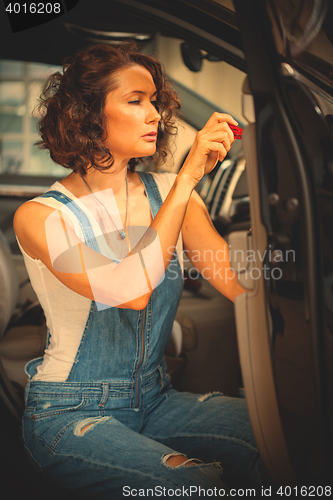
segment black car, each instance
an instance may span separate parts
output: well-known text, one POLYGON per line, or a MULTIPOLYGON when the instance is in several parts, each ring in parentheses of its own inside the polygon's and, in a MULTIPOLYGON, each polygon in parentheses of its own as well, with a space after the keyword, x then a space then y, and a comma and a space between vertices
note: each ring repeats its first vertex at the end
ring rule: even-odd
POLYGON ((20 439, 20 418, 22 413, 25 378, 23 367, 28 360, 42 353, 45 330, 43 315, 28 283, 12 228, 13 213, 20 204, 42 192, 56 179, 64 175, 60 167, 38 155, 32 144, 37 140, 35 128, 37 116, 33 103, 43 77, 81 47, 93 42, 116 44, 127 38, 135 39, 141 50, 158 54, 183 102, 175 162, 167 167, 175 172, 180 168, 195 134, 215 110, 231 112, 244 129, 242 139, 235 142, 228 156, 198 187, 217 230, 228 242, 233 266, 248 293, 239 296, 234 306, 211 288, 188 262, 184 291, 177 317, 182 335, 175 330, 174 342, 168 353, 170 370, 176 389, 203 392, 218 390, 232 396, 245 397, 259 450, 268 469, 280 488, 277 493, 281 496, 331 496, 333 429, 333 98, 333 6, 326 0, 196 0, 81 0, 77 2, 58 2, 63 9, 50 20, 22 30, 14 14, 23 15, 23 2, 11 3, 1 14, 0 123, 1 154, 0 173, 0 328, 1 478, 13 494, 23 492, 27 498, 55 498, 62 494, 33 469, 23 451, 20 439))

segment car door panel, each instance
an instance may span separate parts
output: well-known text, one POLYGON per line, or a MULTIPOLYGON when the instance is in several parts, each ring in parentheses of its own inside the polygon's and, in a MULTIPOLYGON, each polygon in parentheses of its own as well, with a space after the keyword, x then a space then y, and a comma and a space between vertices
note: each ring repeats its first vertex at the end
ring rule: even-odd
MULTIPOLYGON (((330 456, 331 439, 332 403, 327 389, 331 374, 332 351, 328 352, 332 333, 325 318, 332 291, 325 283, 325 279, 330 282, 330 259, 322 260, 322 251, 326 246, 326 256, 332 250, 331 239, 323 226, 320 206, 324 206, 327 218, 332 197, 332 135, 310 92, 299 82, 285 75, 270 33, 270 21, 262 3, 251 5, 241 0, 235 0, 248 68, 248 93, 252 94, 255 111, 255 124, 251 124, 252 135, 250 148, 247 135, 243 138, 249 184, 252 227, 252 248, 261 255, 265 255, 263 262, 269 272, 267 278, 256 283, 257 292, 256 303, 252 303, 253 291, 237 299, 236 314, 237 329, 244 332, 247 326, 246 343, 254 346, 252 352, 240 346, 241 364, 249 370, 244 376, 257 392, 248 399, 258 444, 264 456, 269 449, 273 457, 284 456, 279 465, 276 461, 272 474, 284 484, 327 484, 332 464, 330 456), (270 421, 264 406, 274 405, 278 419, 270 421), (260 380, 265 376, 271 388, 261 387, 260 380), (270 439, 275 432, 281 436, 279 442, 270 439), (261 400, 263 407, 255 406, 255 401, 261 400), (257 181, 249 179, 257 171, 257 181), (255 338, 261 338, 262 342, 255 346, 255 338), (264 427, 268 431, 262 441, 264 427), (286 444, 281 452, 282 441, 286 444)), ((245 341, 239 336, 239 344, 245 341)))

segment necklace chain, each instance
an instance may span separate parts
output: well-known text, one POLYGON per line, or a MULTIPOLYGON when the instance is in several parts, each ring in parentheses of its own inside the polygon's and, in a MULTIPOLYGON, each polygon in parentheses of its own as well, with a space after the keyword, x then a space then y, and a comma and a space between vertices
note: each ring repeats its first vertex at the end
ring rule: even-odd
POLYGON ((120 231, 119 230, 116 225, 110 213, 107 209, 103 202, 100 200, 98 198, 92 190, 82 175, 80 176, 82 180, 86 186, 88 190, 92 195, 95 200, 105 209, 109 216, 111 220, 121 239, 125 239, 127 234, 128 221, 129 203, 129 194, 128 179, 127 170, 126 173, 126 209, 125 216, 124 229, 120 231))

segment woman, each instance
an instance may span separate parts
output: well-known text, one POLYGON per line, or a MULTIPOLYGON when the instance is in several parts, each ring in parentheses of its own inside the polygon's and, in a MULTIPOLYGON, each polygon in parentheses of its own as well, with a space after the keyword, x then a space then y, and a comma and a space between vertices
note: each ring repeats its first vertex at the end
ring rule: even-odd
MULTIPOLYGON (((191 497, 199 496, 198 488, 225 488, 220 474, 228 485, 262 485, 270 482, 256 448, 244 401, 216 394, 205 398, 173 390, 166 375, 163 354, 169 339, 182 288, 181 254, 183 245, 188 255, 207 250, 228 254, 227 244, 214 230, 204 205, 194 189, 201 178, 226 156, 234 139, 229 124, 238 124, 230 115, 215 113, 199 133, 179 174, 138 174, 134 168, 138 158, 163 158, 169 136, 174 132, 174 115, 179 106, 178 99, 166 80, 157 61, 136 51, 131 43, 116 49, 106 45, 91 46, 80 52, 73 61, 65 65, 63 75, 57 73, 50 78, 44 89, 40 127, 42 147, 49 149, 52 159, 73 171, 64 180, 55 183, 43 196, 22 205, 15 214, 14 226, 33 286, 44 309, 49 330, 48 344, 43 357, 26 365, 29 376, 23 425, 23 436, 28 453, 45 474, 84 497, 104 499, 135 495, 149 487, 158 495, 158 488, 175 491, 180 488, 192 488, 191 497)), ((196 261, 196 266, 217 289, 232 300, 244 291, 238 283, 227 259, 218 262, 220 273, 216 273, 215 262, 196 261)))

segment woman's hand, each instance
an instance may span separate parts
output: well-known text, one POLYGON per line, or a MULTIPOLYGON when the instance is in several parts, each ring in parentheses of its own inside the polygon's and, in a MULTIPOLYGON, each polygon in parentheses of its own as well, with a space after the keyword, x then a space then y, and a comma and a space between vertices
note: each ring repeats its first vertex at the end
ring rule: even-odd
POLYGON ((228 124, 229 123, 237 126, 239 124, 228 114, 214 112, 202 130, 198 132, 192 147, 179 173, 180 176, 188 175, 189 176, 194 188, 204 175, 210 172, 215 166, 218 160, 221 161, 225 158, 234 140, 234 135, 228 124))

